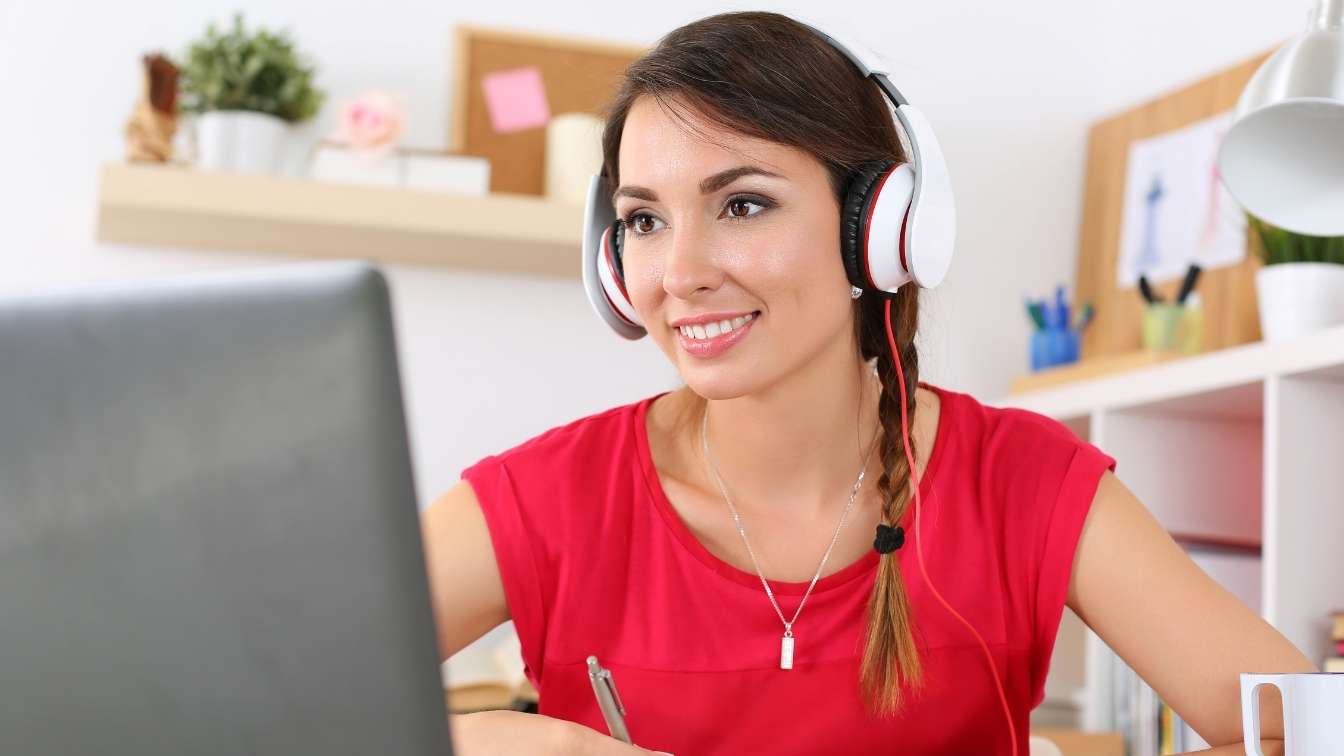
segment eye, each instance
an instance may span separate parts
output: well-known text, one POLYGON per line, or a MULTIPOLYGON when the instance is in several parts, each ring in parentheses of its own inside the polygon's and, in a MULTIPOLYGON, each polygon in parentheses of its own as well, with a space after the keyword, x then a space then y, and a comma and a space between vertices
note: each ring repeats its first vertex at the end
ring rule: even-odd
POLYGON ((738 219, 751 217, 758 214, 771 206, 769 202, 763 198, 744 196, 736 196, 729 199, 725 206, 728 211, 729 217, 738 219), (733 209, 745 205, 754 205, 761 209, 756 212, 748 212, 743 214, 739 214, 733 209))
POLYGON ((652 233, 655 229, 646 227, 646 223, 653 222, 660 222, 650 214, 641 212, 635 212, 621 220, 627 234, 632 233, 636 236, 644 236, 652 233))

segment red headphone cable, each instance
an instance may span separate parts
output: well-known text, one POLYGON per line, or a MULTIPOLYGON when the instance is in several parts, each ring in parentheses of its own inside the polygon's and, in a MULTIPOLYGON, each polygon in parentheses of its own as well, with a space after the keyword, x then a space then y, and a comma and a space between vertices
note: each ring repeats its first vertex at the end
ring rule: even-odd
POLYGON ((920 532, 920 515, 922 508, 918 473, 910 447, 910 434, 908 426, 906 390, 899 351, 894 340, 891 319, 891 297, 884 297, 885 323, 888 343, 896 365, 901 397, 901 421, 905 453, 909 464, 911 484, 914 493, 915 509, 915 546, 919 564, 926 584, 937 600, 973 634, 982 649, 994 679, 1011 738, 1011 755, 1017 756, 1017 742, 1015 728, 1002 683, 987 645, 973 626, 946 601, 930 581, 924 562, 920 532))

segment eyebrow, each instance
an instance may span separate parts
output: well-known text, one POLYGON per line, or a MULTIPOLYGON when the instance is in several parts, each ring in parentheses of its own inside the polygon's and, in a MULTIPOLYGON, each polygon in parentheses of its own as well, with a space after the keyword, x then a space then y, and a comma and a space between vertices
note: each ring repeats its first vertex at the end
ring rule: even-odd
MULTIPOLYGON (((752 175, 757 175, 775 178, 784 178, 783 176, 756 166, 746 165, 740 165, 717 173, 706 178, 700 182, 700 194, 709 194, 719 190, 741 177, 752 175)), ((627 196, 646 201, 657 201, 656 194, 651 190, 643 187, 628 185, 623 185, 615 190, 612 195, 612 205, 620 196, 627 196)))

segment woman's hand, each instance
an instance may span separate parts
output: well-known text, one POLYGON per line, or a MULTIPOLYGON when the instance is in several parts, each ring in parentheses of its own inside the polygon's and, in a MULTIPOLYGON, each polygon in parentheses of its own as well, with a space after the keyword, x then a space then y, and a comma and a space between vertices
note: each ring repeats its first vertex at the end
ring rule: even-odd
POLYGON ((450 725, 455 751, 460 756, 499 756, 519 754, 542 756, 647 756, 666 752, 656 752, 630 745, 580 724, 543 715, 506 710, 451 715, 450 725))

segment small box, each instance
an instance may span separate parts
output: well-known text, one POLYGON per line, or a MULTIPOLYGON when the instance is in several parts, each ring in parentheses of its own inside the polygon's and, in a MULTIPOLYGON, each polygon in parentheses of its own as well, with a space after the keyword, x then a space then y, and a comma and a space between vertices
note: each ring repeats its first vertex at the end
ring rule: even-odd
POLYGON ((490 183, 490 161, 483 157, 416 150, 404 150, 402 154, 403 164, 402 187, 410 189, 449 192, 463 194, 488 195, 490 183))
POLYGON ((400 157, 394 152, 379 154, 356 150, 333 144, 321 144, 316 148, 310 167, 310 175, 314 180, 371 186, 398 187, 401 182, 400 157))
POLYGON ((425 150, 402 149, 380 153, 352 149, 339 144, 323 143, 316 148, 310 166, 310 177, 315 180, 360 185, 477 195, 489 194, 490 164, 488 158, 425 150))

